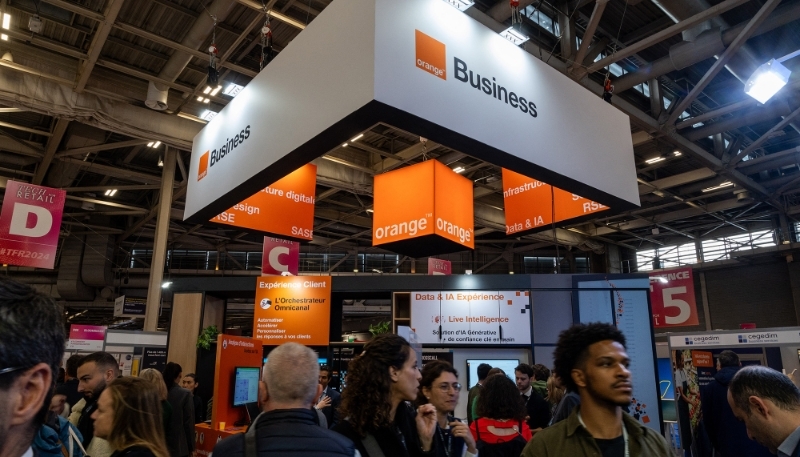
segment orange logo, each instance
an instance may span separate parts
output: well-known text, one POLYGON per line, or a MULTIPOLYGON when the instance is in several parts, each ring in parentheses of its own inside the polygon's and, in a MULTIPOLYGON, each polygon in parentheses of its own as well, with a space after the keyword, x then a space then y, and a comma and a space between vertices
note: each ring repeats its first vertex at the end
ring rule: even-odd
POLYGON ((415 29, 416 51, 416 66, 421 69, 434 75, 446 81, 446 48, 445 44, 415 29))
POLYGON ((208 171, 209 155, 209 151, 206 151, 200 158, 197 181, 203 179, 207 175, 208 171))

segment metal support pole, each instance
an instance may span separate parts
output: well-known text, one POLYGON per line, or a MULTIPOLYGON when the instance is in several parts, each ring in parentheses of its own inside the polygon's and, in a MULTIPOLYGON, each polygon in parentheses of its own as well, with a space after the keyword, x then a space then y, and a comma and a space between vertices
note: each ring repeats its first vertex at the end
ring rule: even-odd
POLYGON ((705 271, 700 271, 701 296, 705 318, 705 329, 708 331, 712 330, 712 324, 710 312, 710 306, 708 300, 707 286, 706 284, 705 271))
POLYGON ((161 188, 159 201, 152 261, 150 272, 144 327, 144 331, 157 331, 158 317, 162 293, 162 284, 168 240, 168 233, 176 165, 177 149, 166 147, 161 183, 161 188))

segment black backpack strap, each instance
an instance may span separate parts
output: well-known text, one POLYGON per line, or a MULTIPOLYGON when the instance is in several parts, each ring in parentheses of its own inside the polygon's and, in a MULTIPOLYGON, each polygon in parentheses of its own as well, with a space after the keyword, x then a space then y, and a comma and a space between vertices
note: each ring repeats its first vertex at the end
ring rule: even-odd
POLYGON ((244 453, 245 457, 257 457, 257 442, 256 427, 257 423, 260 418, 264 413, 258 415, 252 423, 250 427, 246 432, 244 438, 245 442, 244 449, 244 453))
POLYGON ((475 418, 474 420, 476 433, 477 439, 476 441, 480 441, 481 438, 480 437, 478 418, 475 418))

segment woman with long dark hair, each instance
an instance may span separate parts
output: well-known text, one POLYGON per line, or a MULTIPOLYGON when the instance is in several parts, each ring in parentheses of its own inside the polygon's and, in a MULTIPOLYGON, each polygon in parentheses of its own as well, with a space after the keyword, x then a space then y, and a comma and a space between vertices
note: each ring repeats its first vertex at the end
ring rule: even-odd
POLYGON ((162 428, 162 410, 158 393, 155 387, 143 378, 123 377, 113 381, 103 391, 98 400, 98 406, 91 416, 94 423, 94 436, 106 439, 114 452, 111 457, 169 457, 162 428))
POLYGON ((504 375, 492 375, 485 382, 477 403, 477 417, 469 427, 476 442, 492 446, 495 453, 514 457, 518 457, 525 445, 532 437, 531 431, 525 420, 527 414, 524 403, 520 400, 520 394, 514 382, 504 375))
POLYGON ((437 420, 436 433, 433 438, 437 441, 437 455, 443 457, 454 457, 473 456, 477 454, 476 444, 467 425, 456 418, 452 414, 458 402, 462 386, 458 381, 458 373, 449 362, 436 360, 425 364, 422 371, 422 378, 420 382, 417 404, 421 406, 428 403, 432 404, 436 408, 437 420))
POLYGON ((172 412, 166 440, 171 457, 186 457, 192 454, 194 450, 195 435, 194 428, 194 407, 191 393, 178 385, 182 377, 182 368, 178 363, 168 362, 163 372, 163 376, 167 389, 167 400, 171 406, 172 412))
POLYGON ((363 457, 376 457, 382 454, 387 457, 400 456, 435 455, 436 410, 431 404, 422 405, 415 411, 410 402, 415 400, 421 376, 417 366, 417 357, 407 341, 398 335, 385 334, 376 337, 364 346, 363 352, 349 364, 348 386, 342 394, 341 414, 345 419, 333 429, 352 440, 363 457))

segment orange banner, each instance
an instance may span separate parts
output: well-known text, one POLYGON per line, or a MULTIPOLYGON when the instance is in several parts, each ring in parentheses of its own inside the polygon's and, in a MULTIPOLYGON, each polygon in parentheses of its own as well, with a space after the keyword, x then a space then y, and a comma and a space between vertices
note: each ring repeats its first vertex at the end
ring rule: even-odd
POLYGON ((253 330, 254 338, 259 340, 265 345, 279 345, 286 342, 295 342, 307 345, 316 345, 325 346, 329 345, 331 285, 331 276, 261 276, 257 283, 253 330))
POLYGON ((691 351, 692 358, 692 362, 693 366, 698 367, 714 367, 714 360, 711 352, 701 351, 696 351, 691 351))
POLYGON ((503 168, 502 173, 504 204, 507 235, 543 227, 553 223, 553 202, 555 202, 555 223, 560 222, 609 209, 603 205, 520 174, 503 168))
POLYGON ((220 430, 221 423, 225 422, 225 428, 233 426, 237 422, 245 420, 248 412, 241 406, 237 407, 233 406, 233 390, 234 372, 237 367, 247 367, 258 368, 262 367, 263 347, 259 340, 244 337, 220 334, 217 340, 216 364, 214 378, 214 399, 212 409, 211 425, 215 429, 220 430))
POLYGON ((307 164, 228 210, 213 218, 212 222, 300 239, 311 240, 313 236, 313 229, 316 183, 316 165, 307 164))
POLYGON ((373 246, 434 234, 467 247, 474 248, 473 190, 471 181, 452 171, 449 167, 435 160, 430 160, 376 176, 374 182, 373 246))

